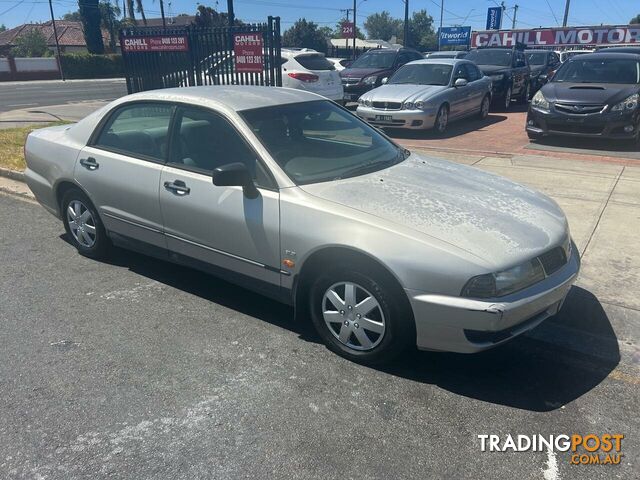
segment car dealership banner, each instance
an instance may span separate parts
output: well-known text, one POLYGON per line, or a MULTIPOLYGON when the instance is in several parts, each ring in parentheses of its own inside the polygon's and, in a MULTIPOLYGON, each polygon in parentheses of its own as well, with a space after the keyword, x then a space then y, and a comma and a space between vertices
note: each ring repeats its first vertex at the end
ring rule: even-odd
POLYGON ((264 44, 262 32, 251 32, 249 33, 238 33, 233 35, 233 46, 235 58, 236 71, 243 73, 261 73, 264 69, 263 50, 264 44))
POLYGON ((496 30, 501 29, 503 8, 501 7, 490 7, 487 12, 486 29, 489 30, 496 30))
POLYGON ((468 27, 442 27, 439 32, 439 46, 467 46, 469 43, 471 35, 471 27, 467 26, 468 27))
POLYGON ((121 47, 123 51, 128 52, 184 52, 189 50, 188 40, 186 35, 159 35, 155 36, 133 36, 121 38, 121 47))
POLYGON ((534 45, 545 46, 605 45, 630 44, 640 44, 640 26, 610 26, 532 29, 528 30, 513 30, 473 32, 471 47, 487 46, 492 47, 505 46, 510 47, 520 43, 530 46, 534 45))

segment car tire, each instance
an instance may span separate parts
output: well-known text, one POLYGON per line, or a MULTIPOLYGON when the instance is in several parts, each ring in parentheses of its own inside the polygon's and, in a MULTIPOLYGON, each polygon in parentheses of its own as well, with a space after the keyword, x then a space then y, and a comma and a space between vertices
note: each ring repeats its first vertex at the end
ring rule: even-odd
POLYGON ((527 137, 528 135, 529 140, 537 140, 541 138, 543 136, 539 134, 531 132, 527 132, 527 137))
POLYGON ((332 351, 352 361, 367 364, 381 364, 390 362, 415 345, 415 323, 404 292, 400 287, 394 288, 391 282, 350 268, 339 268, 320 276, 309 289, 309 309, 313 325, 327 347, 332 351))
POLYGON ((508 86, 504 96, 502 97, 502 101, 501 105, 503 110, 506 111, 510 110, 512 91, 512 86, 508 86))
POLYGON ((483 97, 480 107, 479 117, 482 121, 483 120, 487 118, 489 113, 491 100, 489 95, 488 94, 483 97))
POLYGON ((521 104, 527 104, 529 100, 530 96, 531 86, 529 81, 527 81, 526 87, 518 99, 518 103, 521 104))
POLYGON ((73 188, 65 193, 61 201, 61 214, 66 232, 71 242, 81 255, 95 259, 101 259, 107 257, 110 251, 111 243, 107 235, 103 224, 93 204, 86 194, 79 189, 73 188))
POLYGON ((434 124, 434 129, 439 136, 445 133, 448 126, 449 113, 449 109, 447 105, 443 104, 438 110, 434 124))

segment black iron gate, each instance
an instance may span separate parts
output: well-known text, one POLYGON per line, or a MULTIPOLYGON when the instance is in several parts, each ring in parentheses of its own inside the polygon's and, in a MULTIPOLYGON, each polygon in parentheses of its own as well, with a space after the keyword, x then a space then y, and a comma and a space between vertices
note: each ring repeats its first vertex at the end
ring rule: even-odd
POLYGON ((205 85, 257 85, 282 86, 281 56, 280 18, 270 16, 267 23, 249 24, 230 27, 202 28, 194 26, 160 27, 137 27, 120 30, 120 38, 127 88, 129 93, 169 87, 205 85), (257 71, 248 72, 238 68, 236 56, 234 52, 234 37, 238 34, 243 34, 261 37, 262 45, 262 67, 257 71))

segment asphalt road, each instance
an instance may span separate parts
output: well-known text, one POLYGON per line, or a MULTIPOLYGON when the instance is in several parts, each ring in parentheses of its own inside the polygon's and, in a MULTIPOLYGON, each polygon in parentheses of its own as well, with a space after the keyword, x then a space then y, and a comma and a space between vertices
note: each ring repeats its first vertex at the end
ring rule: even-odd
POLYGON ((561 314, 529 334, 490 352, 471 356, 435 353, 414 353, 386 369, 373 369, 351 363, 331 353, 303 326, 293 323, 291 309, 198 272, 118 250, 111 262, 96 262, 79 256, 65 239, 62 225, 36 204, 0 194, 0 478, 159 478, 163 479, 286 478, 504 479, 637 478, 640 428, 637 368, 621 356, 609 319, 617 310, 606 310, 586 291, 574 288, 561 314), (570 466, 567 453, 481 453, 477 434, 521 434, 624 433, 623 460, 619 466, 570 466), (589 335, 595 347, 590 350, 580 335, 589 335))
POLYGON ((110 101, 127 94, 126 86, 123 79, 105 79, 99 80, 47 81, 19 82, 0 82, 0 113, 17 109, 32 108, 36 109, 39 107, 91 100, 101 100, 110 101))

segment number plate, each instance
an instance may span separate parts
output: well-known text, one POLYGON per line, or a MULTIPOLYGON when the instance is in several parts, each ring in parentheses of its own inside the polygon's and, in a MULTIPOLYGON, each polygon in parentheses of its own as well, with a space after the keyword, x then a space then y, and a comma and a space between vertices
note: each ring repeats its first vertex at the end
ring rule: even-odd
POLYGON ((376 115, 375 118, 376 121, 392 122, 392 115, 376 115))
POLYGON ((566 119, 567 123, 584 123, 584 118, 569 117, 566 119))

